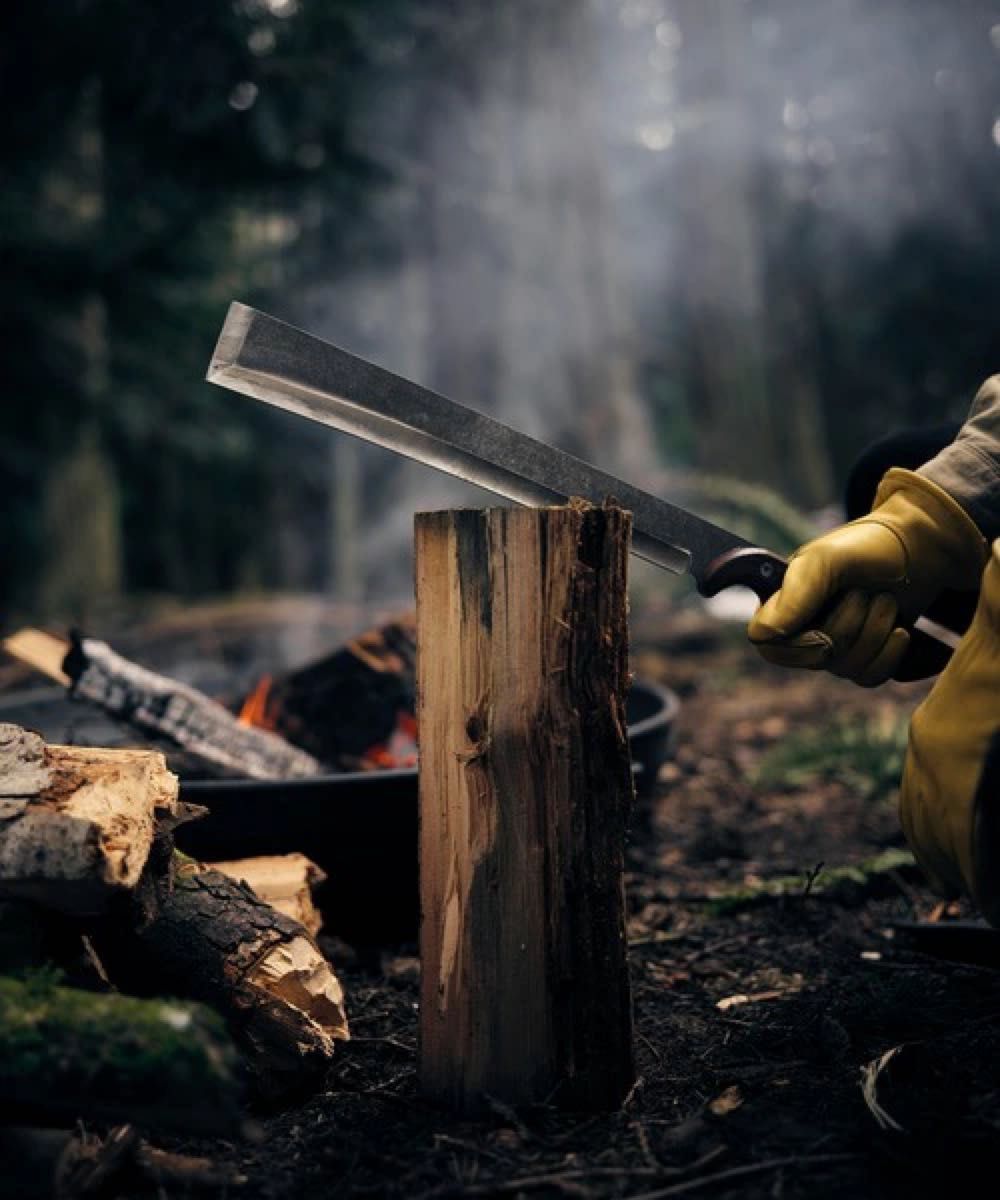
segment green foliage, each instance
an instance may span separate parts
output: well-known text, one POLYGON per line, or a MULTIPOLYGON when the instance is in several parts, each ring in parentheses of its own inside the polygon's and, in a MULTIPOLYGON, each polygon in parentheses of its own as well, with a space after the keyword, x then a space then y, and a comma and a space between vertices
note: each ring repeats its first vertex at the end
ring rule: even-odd
POLYGON ((778 553, 789 554, 820 531, 804 514, 769 487, 729 477, 705 473, 694 476, 683 476, 680 482, 680 490, 688 506, 707 518, 742 536, 754 544, 764 546, 778 553))
POLYGON ((860 892, 870 892, 886 876, 898 871, 915 869, 914 858, 908 850, 890 849, 858 863, 828 869, 822 868, 815 873, 778 877, 728 892, 711 900, 707 907, 713 915, 728 915, 776 899, 810 896, 823 896, 828 899, 846 900, 860 892))
POLYGON ((908 725, 905 718, 889 714, 877 719, 857 717, 835 720, 829 724, 788 736, 762 759, 754 780, 763 787, 795 789, 822 780, 838 780, 861 791, 871 800, 881 800, 892 796, 898 786, 906 750, 908 725))

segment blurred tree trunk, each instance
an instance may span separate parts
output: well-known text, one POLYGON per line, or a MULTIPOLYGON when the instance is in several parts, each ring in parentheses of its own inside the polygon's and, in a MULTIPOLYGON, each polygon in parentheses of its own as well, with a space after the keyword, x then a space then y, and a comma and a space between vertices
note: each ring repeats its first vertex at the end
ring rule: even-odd
POLYGON ((759 144, 744 63, 751 32, 744 7, 725 0, 675 0, 674 9, 683 38, 678 75, 687 130, 679 146, 683 192, 679 268, 690 351, 689 382, 698 434, 698 458, 705 469, 790 490, 795 500, 814 507, 832 499, 831 470, 823 429, 821 401, 799 298, 788 289, 787 271, 768 275, 767 232, 779 200, 770 189, 765 167, 754 167, 753 157, 759 144))
POLYGON ((618 258, 608 211, 607 170, 598 104, 601 96, 593 11, 590 0, 575 0, 543 9, 523 3, 503 6, 503 44, 511 65, 497 106, 507 119, 508 235, 510 266, 504 316, 505 346, 501 392, 501 409, 515 413, 529 405, 539 414, 532 423, 569 450, 637 478, 652 466, 650 422, 637 390, 632 323, 617 275, 618 258))

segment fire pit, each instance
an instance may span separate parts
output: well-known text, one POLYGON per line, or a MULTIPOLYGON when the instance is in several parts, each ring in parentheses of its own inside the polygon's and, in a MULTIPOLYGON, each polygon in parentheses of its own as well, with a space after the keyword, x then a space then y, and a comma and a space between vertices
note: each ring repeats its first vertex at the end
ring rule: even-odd
MULTIPOLYGON (((188 853, 206 860, 305 851, 329 876, 318 897, 329 929, 355 944, 392 944, 414 939, 417 927, 417 768, 403 768, 336 774, 286 781, 232 780, 194 781, 182 784, 182 799, 208 807, 211 815, 178 831, 178 845, 188 853)), ((631 749, 639 797, 651 791, 658 769, 670 754, 678 701, 673 693, 655 684, 636 681, 629 694, 627 708, 631 749)))

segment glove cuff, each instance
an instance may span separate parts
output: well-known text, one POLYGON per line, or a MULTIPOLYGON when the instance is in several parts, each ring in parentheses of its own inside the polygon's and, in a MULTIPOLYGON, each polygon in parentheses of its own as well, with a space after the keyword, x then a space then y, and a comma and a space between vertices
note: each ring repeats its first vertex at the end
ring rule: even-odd
POLYGON ((875 497, 873 515, 884 520, 901 537, 912 565, 923 561, 933 574, 941 573, 941 585, 969 591, 978 589, 984 567, 989 557, 989 544, 965 509, 941 487, 926 477, 902 468, 892 468, 882 479, 875 497))

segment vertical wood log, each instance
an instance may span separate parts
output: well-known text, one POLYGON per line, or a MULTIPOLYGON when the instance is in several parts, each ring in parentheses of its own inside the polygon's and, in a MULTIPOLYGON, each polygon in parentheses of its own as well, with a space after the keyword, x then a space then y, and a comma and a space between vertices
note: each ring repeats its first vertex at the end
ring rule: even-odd
POLYGON ((420 762, 421 954, 420 1077, 425 1094, 468 1112, 489 1095, 514 1104, 551 1099, 569 1108, 600 1109, 617 1107, 633 1081, 632 1019, 624 920, 623 843, 632 787, 624 708, 627 679, 626 573, 631 517, 620 509, 575 503, 568 507, 427 513, 416 518, 420 762))

